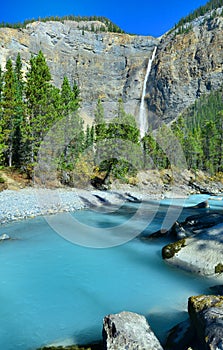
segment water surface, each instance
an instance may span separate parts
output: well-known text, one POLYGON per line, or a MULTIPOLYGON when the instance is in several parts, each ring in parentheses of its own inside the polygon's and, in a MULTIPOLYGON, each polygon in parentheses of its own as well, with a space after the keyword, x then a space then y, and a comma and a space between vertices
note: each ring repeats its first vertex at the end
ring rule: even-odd
MULTIPOLYGON (((6 233, 16 239, 0 243, 0 349, 9 350, 31 350, 46 344, 67 340, 71 343, 87 343, 101 338, 102 320, 105 315, 126 310, 144 314, 148 319, 156 335, 163 341, 167 330, 178 322, 187 318, 187 298, 192 295, 207 292, 209 286, 217 283, 215 281, 191 275, 169 266, 161 259, 161 247, 168 242, 163 239, 146 241, 137 237, 122 245, 104 249, 94 249, 73 244, 60 236, 53 231, 42 217, 19 222, 1 227, 1 233, 6 233)), ((137 205, 131 204, 121 208, 118 212, 105 213, 98 211, 80 211, 73 214, 76 220, 86 223, 90 226, 105 228, 114 226, 132 217, 137 209, 137 205)), ((157 211, 151 224, 144 230, 143 236, 160 229, 169 203, 164 201, 157 211)), ((181 219, 189 215, 207 210, 186 209, 181 214, 181 219)), ((222 211, 222 201, 211 201, 214 210, 222 211)), ((184 205, 190 205, 206 197, 194 197, 184 205)), ((152 210, 153 204, 148 202, 147 206, 148 212, 152 210)))

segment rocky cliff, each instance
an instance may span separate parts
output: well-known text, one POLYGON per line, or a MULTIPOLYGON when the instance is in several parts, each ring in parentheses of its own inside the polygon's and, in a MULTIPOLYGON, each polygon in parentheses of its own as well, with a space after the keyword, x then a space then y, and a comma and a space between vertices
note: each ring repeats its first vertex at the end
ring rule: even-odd
POLYGON ((192 24, 192 29, 182 34, 175 35, 174 32, 170 34, 164 35, 159 46, 151 75, 147 85, 147 101, 149 110, 159 117, 168 122, 172 120, 202 94, 207 93, 211 90, 219 88, 222 84, 223 78, 223 19, 220 8, 217 16, 213 18, 211 12, 197 19, 192 24))
POLYGON ((75 80, 79 85, 81 92, 83 110, 89 117, 93 117, 93 110, 99 96, 103 101, 107 117, 113 116, 113 112, 116 108, 118 99, 122 97, 127 111, 137 115, 138 111, 143 87, 143 83, 147 65, 155 45, 157 45, 158 40, 152 37, 136 36, 114 33, 96 33, 89 31, 85 31, 78 28, 78 23, 74 21, 54 22, 36 22, 27 25, 25 29, 18 29, 0 28, 0 65, 4 68, 7 58, 15 59, 19 51, 25 67, 29 61, 31 54, 36 54, 40 49, 44 54, 52 74, 53 80, 56 86, 60 86, 65 75, 68 77, 71 83, 75 80))
POLYGON ((45 56, 51 71, 55 85, 60 86, 65 75, 69 78, 71 84, 75 79, 80 86, 82 101, 82 110, 87 117, 92 118, 96 102, 99 96, 102 100, 107 118, 112 117, 117 106, 117 101, 121 97, 124 102, 126 111, 138 117, 144 79, 149 58, 151 58, 154 47, 158 45, 158 49, 147 84, 146 97, 148 108, 148 118, 153 121, 160 118, 168 122, 172 120, 202 94, 218 88, 222 84, 223 72, 223 18, 220 11, 217 11, 218 15, 213 16, 209 13, 202 17, 195 20, 192 24, 192 29, 181 34, 170 33, 165 35, 160 39, 149 37, 105 32, 97 33, 80 29, 76 21, 50 22, 35 22, 27 25, 25 29, 0 28, 0 65, 4 68, 7 59, 11 57, 14 61, 19 51, 26 68, 32 53, 36 54, 41 49, 45 56))

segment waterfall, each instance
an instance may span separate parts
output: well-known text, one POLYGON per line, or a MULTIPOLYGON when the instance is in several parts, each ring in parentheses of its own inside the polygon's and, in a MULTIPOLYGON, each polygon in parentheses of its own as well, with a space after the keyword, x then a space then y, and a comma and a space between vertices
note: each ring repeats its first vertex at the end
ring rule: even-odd
POLYGON ((149 75, 151 70, 152 64, 156 54, 157 47, 155 47, 153 51, 152 56, 149 60, 148 63, 146 74, 144 79, 142 96, 141 99, 139 117, 140 135, 141 139, 144 137, 147 131, 148 127, 147 119, 144 100, 145 98, 146 91, 146 87, 149 75))

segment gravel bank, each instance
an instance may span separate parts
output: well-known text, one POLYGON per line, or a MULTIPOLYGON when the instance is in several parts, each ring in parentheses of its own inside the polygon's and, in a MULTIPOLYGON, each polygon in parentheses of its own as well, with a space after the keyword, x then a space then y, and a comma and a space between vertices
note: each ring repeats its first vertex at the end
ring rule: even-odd
MULTIPOLYGON (((7 190, 0 192, 0 224, 5 224, 10 222, 38 216, 54 214, 60 212, 67 212, 79 210, 96 206, 109 205, 118 205, 124 202, 129 202, 152 199, 148 195, 137 193, 117 191, 93 191, 73 189, 65 190, 67 189, 60 189, 56 190, 44 189, 27 188, 17 191, 11 190, 7 190)), ((155 198, 159 199, 160 195, 155 198)))

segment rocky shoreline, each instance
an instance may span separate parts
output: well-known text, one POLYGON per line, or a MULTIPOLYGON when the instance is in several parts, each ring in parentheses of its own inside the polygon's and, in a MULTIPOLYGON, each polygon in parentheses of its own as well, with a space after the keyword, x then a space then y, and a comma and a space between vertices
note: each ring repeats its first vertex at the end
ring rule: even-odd
POLYGON ((223 192, 223 183, 219 181, 211 181, 207 176, 202 173, 196 174, 186 170, 182 173, 172 172, 169 169, 161 173, 156 170, 138 173, 137 184, 133 185, 129 184, 122 184, 116 181, 111 184, 109 190, 103 191, 99 190, 95 190, 92 186, 86 189, 82 189, 62 187, 55 189, 46 189, 35 187, 16 188, 8 186, 7 181, 5 184, 7 188, 0 192, 0 225, 19 220, 36 217, 37 216, 55 214, 59 212, 71 212, 96 206, 113 205, 118 205, 124 202, 135 202, 155 200, 160 200, 166 198, 185 198, 192 194, 204 194, 217 195, 223 192))
MULTIPOLYGON (((118 205, 124 202, 137 202, 151 199, 149 195, 125 191, 106 191, 71 189, 49 189, 33 188, 25 188, 18 191, 14 190, 5 190, 0 193, 0 224, 2 225, 10 222, 32 218, 43 215, 49 215, 64 212, 70 212, 98 206, 111 205, 118 205)), ((163 197, 157 195, 154 199, 160 199, 163 197)))

